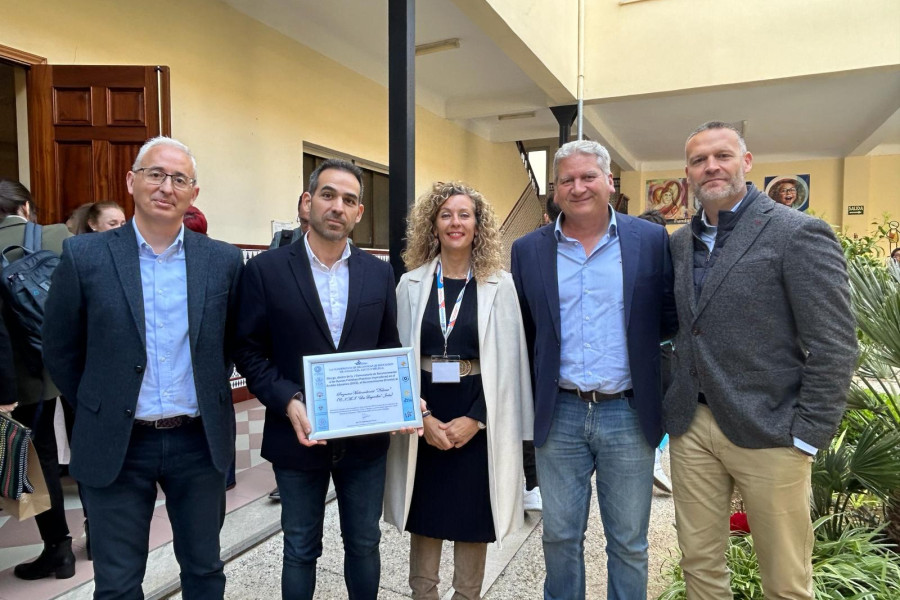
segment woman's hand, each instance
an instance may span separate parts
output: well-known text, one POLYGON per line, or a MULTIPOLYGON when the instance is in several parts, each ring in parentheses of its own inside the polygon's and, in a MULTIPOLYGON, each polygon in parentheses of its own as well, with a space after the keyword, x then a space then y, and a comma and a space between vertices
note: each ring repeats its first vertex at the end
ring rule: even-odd
POLYGON ((477 420, 464 416, 452 420, 445 424, 441 424, 440 427, 444 432, 448 441, 456 448, 460 448, 470 441, 473 436, 479 431, 477 420))
POLYGON ((448 440, 444 429, 447 425, 432 415, 423 419, 424 429, 424 436, 427 443, 432 446, 442 450, 448 450, 453 448, 454 444, 448 440))

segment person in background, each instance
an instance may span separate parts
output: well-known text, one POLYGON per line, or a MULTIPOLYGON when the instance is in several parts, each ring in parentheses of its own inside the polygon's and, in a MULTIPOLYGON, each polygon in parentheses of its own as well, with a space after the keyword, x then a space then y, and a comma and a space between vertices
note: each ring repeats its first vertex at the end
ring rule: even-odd
POLYGON ((894 249, 891 253, 891 257, 895 262, 900 263, 900 247, 894 249))
POLYGON ((183 219, 184 225, 189 229, 204 236, 208 235, 207 232, 208 222, 203 212, 198 207, 191 205, 185 212, 183 219))
POLYGON ((76 234, 101 232, 120 227, 126 223, 124 211, 121 206, 114 202, 110 201, 101 201, 87 205, 87 210, 83 213, 82 220, 77 223, 77 227, 76 234))
MULTIPOLYGON (((35 518, 44 546, 43 550, 37 560, 17 565, 13 574, 20 579, 34 580, 52 576, 65 579, 75 575, 75 557, 72 551, 72 540, 66 520, 63 494, 59 472, 58 452, 54 427, 55 405, 59 392, 46 369, 36 372, 23 358, 29 350, 24 333, 17 325, 16 317, 5 307, 3 313, 3 319, 10 336, 16 379, 18 406, 12 416, 32 429, 33 440, 46 481, 52 507, 35 518)), ((29 191, 18 182, 0 178, 0 249, 24 243, 25 224, 34 216, 33 202, 29 191)), ((42 249, 61 254, 64 240, 71 235, 63 224, 42 227, 42 249)), ((11 261, 18 260, 23 255, 21 250, 12 250, 6 255, 11 261)), ((46 332, 42 339, 45 345, 48 338, 46 332)))
POLYGON ((814 534, 810 520, 811 468, 817 450, 828 448, 843 414, 857 359, 857 339, 845 259, 832 228, 824 221, 778 203, 745 181, 754 161, 739 130, 727 122, 710 121, 690 133, 685 144, 686 178, 701 208, 688 225, 672 233, 671 250, 675 273, 675 294, 680 328, 675 343, 675 373, 664 402, 664 423, 669 434, 676 523, 687 596, 693 600, 719 600, 733 597, 726 558, 733 487, 738 486, 742 495, 758 559, 764 597, 770 600, 814 598, 811 556, 814 534))
MULTIPOLYGON (((208 235, 207 231, 208 223, 204 214, 200 209, 192 204, 185 212, 183 219, 185 227, 196 233, 206 236, 208 235)), ((232 462, 226 474, 226 491, 233 489, 236 485, 236 465, 233 459, 232 462)))
MULTIPOLYGON (((654 471, 654 486, 670 495, 672 491, 672 484, 662 465, 662 456, 668 444, 669 437, 666 433, 655 452, 654 471)), ((672 359, 674 351, 674 346, 672 340, 667 340, 660 343, 661 361, 661 372, 662 392, 664 397, 672 379, 672 359)), ((649 209, 637 217, 664 227, 666 226, 666 219, 659 210, 649 209)))
MULTIPOLYGON (((297 219, 299 226, 291 230, 283 230, 275 234, 269 248, 272 249, 292 243, 300 240, 309 228, 309 205, 303 203, 303 193, 298 200, 297 211, 298 212, 297 219)), ((280 502, 280 493, 277 486, 269 494, 269 499, 275 502, 280 502)))
POLYGON ((410 214, 404 262, 408 270, 397 286, 399 332, 402 345, 413 347, 420 374, 421 396, 428 405, 423 417, 424 441, 414 436, 393 437, 389 452, 385 501, 385 521, 411 533, 409 582, 414 598, 437 600, 443 539, 454 541, 454 598, 479 599, 483 582, 487 543, 498 541, 521 527, 523 520, 520 443, 533 431, 533 409, 524 332, 515 289, 510 275, 501 268, 500 232, 492 208, 478 191, 460 182, 438 183, 418 199, 410 214), (440 365, 451 372, 438 371, 440 365))
MULTIPOLYGON (((9 335, 3 318, 0 318, 0 411, 7 412, 12 412, 17 406, 17 399, 16 376, 12 348, 9 335)), ((0 301, 0 314, 2 314, 2 301, 0 301)))
POLYGON ((76 236, 66 241, 61 263, 55 271, 45 311, 44 358, 48 368, 76 412, 70 472, 80 485, 90 520, 95 599, 142 598, 151 524, 159 486, 163 491, 174 538, 173 546, 185 598, 224 598, 225 578, 218 537, 225 517, 225 473, 234 458, 235 420, 229 384, 237 292, 243 267, 241 250, 185 229, 182 216, 199 194, 197 164, 187 145, 162 135, 145 142, 125 178, 136 212, 129 225, 100 233, 76 236))
POLYGON ((72 212, 66 220, 65 225, 72 235, 78 234, 79 230, 86 221, 86 214, 93 204, 92 202, 81 205, 74 210, 72 212))
POLYGON ((298 214, 297 217, 298 227, 291 230, 283 230, 276 233, 270 244, 269 249, 273 249, 300 240, 309 228, 309 206, 303 203, 303 193, 298 200, 297 210, 298 214))
POLYGON ((545 211, 542 216, 542 221, 541 225, 547 225, 545 224, 555 223, 561 211, 559 207, 555 202, 553 193, 548 193, 545 204, 545 211))

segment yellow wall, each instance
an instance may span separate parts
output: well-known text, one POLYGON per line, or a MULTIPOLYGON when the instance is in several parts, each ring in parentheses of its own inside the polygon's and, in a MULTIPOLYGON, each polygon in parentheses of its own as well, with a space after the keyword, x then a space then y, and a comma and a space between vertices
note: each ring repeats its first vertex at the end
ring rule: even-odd
MULTIPOLYGON (((295 218, 296 197, 303 187, 302 144, 306 141, 382 164, 388 164, 387 89, 215 0, 160 0, 151 6, 114 0, 89 0, 75 4, 61 0, 34 2, 0 0, 0 44, 46 57, 51 64, 155 64, 171 66, 172 134, 191 146, 199 162, 201 192, 196 205, 208 215, 210 235, 233 242, 269 243, 271 219, 288 220, 295 218)), ((465 179, 482 191, 505 216, 528 182, 514 144, 493 144, 420 108, 417 112, 417 192, 433 179, 465 179)))
POLYGON ((578 0, 455 0, 458 5, 486 3, 498 14, 512 31, 543 64, 546 68, 550 70, 574 98, 576 94, 577 78, 577 66, 578 0))
MULTIPOLYGON (((834 225, 843 227, 850 233, 872 233, 872 221, 881 222, 884 213, 889 213, 894 220, 900 219, 900 155, 850 157, 843 159, 826 159, 784 162, 754 162, 751 172, 747 174, 747 180, 753 182, 758 188, 763 189, 766 176, 801 174, 810 174, 810 212, 834 225), (848 205, 862 205, 866 208, 861 216, 847 215, 848 205)), ((653 179, 685 177, 683 169, 654 171, 630 171, 621 173, 621 191, 631 198, 629 213, 635 215, 644 211, 646 180, 653 179)))
POLYGON ((850 157, 846 159, 843 193, 844 197, 843 206, 843 225, 848 234, 868 234, 874 231, 873 221, 880 225, 886 212, 892 220, 900 220, 900 155, 850 157), (846 215, 846 208, 850 205, 864 205, 864 215, 846 215))
POLYGON ((900 3, 896 0, 869 0, 854 2, 843 0, 818 0, 810 2, 775 0, 657 0, 621 5, 616 0, 593 0, 586 3, 586 98, 607 98, 833 72, 897 64, 900 54, 900 3))

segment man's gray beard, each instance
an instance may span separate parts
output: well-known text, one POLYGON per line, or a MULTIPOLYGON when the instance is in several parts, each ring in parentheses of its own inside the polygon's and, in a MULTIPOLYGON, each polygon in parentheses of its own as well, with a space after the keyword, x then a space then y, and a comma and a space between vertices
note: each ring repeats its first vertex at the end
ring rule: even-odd
POLYGON ((731 180, 727 187, 714 192, 707 192, 703 191, 702 186, 693 184, 691 186, 691 190, 694 196, 700 204, 713 203, 717 203, 735 196, 739 194, 743 197, 743 191, 747 185, 743 180, 739 181, 731 180))

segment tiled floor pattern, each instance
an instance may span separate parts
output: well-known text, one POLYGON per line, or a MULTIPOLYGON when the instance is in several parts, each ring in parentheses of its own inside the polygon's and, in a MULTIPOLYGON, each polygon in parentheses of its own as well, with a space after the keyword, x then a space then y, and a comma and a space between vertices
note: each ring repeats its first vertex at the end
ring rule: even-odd
MULTIPOLYGON (((15 578, 12 571, 15 565, 39 556, 43 546, 33 519, 20 522, 0 512, 0 600, 41 600, 53 598, 93 578, 93 571, 84 549, 83 524, 84 517, 75 482, 67 476, 63 481, 67 520, 73 541, 73 547, 76 557, 76 575, 66 580, 47 579, 36 581, 23 581, 15 578)), ((231 512, 269 493, 276 484, 270 464, 260 457, 265 408, 255 399, 236 404, 236 457, 237 485, 226 494, 226 511, 231 512)), ((151 550, 170 541, 173 533, 164 506, 164 495, 159 491, 156 510, 152 521, 149 546, 151 550)))

